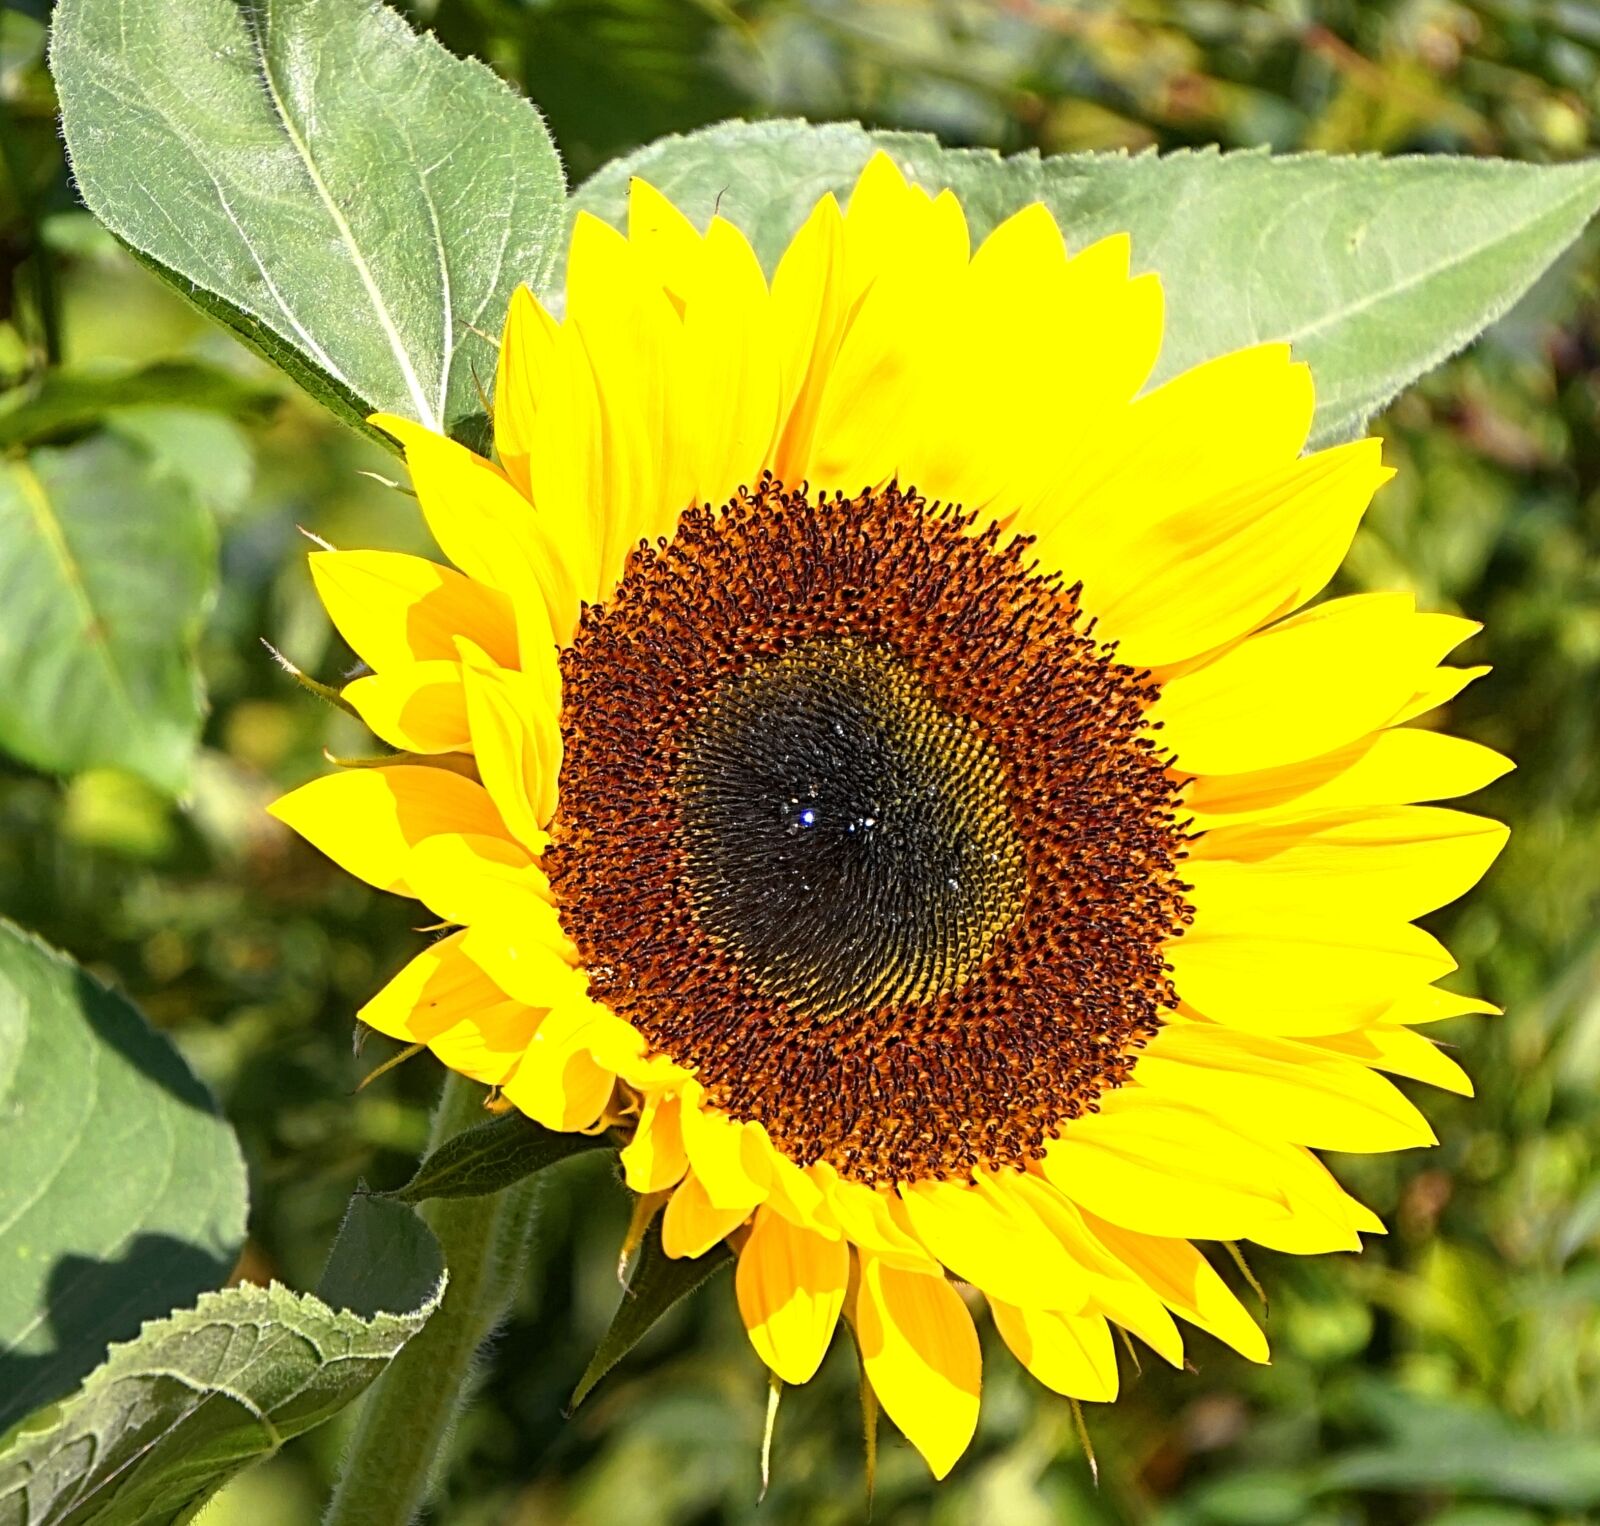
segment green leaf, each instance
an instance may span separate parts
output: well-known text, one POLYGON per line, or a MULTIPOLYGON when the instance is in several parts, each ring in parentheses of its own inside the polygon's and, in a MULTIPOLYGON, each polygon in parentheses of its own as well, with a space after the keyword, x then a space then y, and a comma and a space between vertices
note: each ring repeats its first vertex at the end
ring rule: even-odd
POLYGON ((67 774, 100 765, 127 768, 169 794, 183 789, 204 711, 194 653, 216 582, 215 530, 187 483, 127 441, 100 434, 65 448, 43 447, 24 458, 0 462, 0 714, 0 749, 38 768, 67 774))
POLYGON ((662 1248, 659 1219, 653 1222, 643 1237, 629 1281, 613 1320, 568 1402, 569 1411, 580 1405, 592 1390, 668 1310, 697 1289, 734 1257, 724 1241, 697 1259, 673 1259, 662 1248))
POLYGON ((7 923, 0 922, 0 1184, 0 1429, 71 1390, 103 1356, 108 1342, 132 1336, 141 1323, 222 1282, 234 1264, 245 1233, 245 1176, 237 1144, 210 1097, 165 1038, 151 1029, 131 1005, 98 984, 64 957, 7 923))
POLYGON ((261 418, 270 413, 278 400, 276 392, 220 369, 190 361, 163 361, 140 367, 118 367, 79 371, 55 369, 43 372, 37 381, 0 395, 0 451, 28 445, 94 427, 110 410, 132 407, 184 408, 245 418, 261 418))
POLYGON ((1439 156, 1388 158, 1217 152, 1000 158, 985 151, 941 148, 931 137, 868 132, 852 124, 729 123, 686 137, 662 140, 609 165, 578 190, 572 204, 621 226, 629 176, 645 177, 702 226, 716 209, 749 233, 768 268, 820 195, 845 192, 875 149, 886 148, 913 179, 931 189, 951 187, 962 200, 977 238, 1030 201, 1044 201, 1076 248, 1117 231, 1131 234, 1135 269, 1158 270, 1166 288, 1167 332, 1157 380, 1233 348, 1263 340, 1287 340, 1312 369, 1318 393, 1315 442, 1348 437, 1403 387, 1470 341, 1513 303, 1578 234, 1600 205, 1600 160, 1555 167, 1439 156))
POLYGON ((84 202, 140 259, 350 423, 383 408, 470 439, 482 431, 481 387, 489 387, 495 363, 494 342, 515 283, 544 280, 562 230, 563 179, 555 151, 536 111, 476 61, 457 59, 374 0, 269 0, 249 6, 230 0, 64 0, 56 9, 51 55, 72 169, 84 202))
POLYGON ((412 1204, 435 1198, 458 1198, 492 1194, 573 1155, 598 1148, 612 1148, 612 1142, 606 1137, 547 1130, 518 1111, 512 1111, 452 1136, 420 1163, 414 1175, 404 1186, 382 1196, 412 1204))
POLYGON ((0 1457, 0 1526, 162 1526, 182 1518, 245 1467, 278 1451, 284 1442, 326 1421, 360 1394, 422 1327, 441 1299, 444 1283, 439 1247, 427 1227, 402 1205, 357 1198, 334 1249, 321 1297, 247 1285, 202 1295, 196 1307, 145 1326, 133 1342, 116 1347, 75 1397, 24 1427, 0 1457), (379 1250, 386 1259, 360 1286, 346 1286, 347 1269, 379 1250), (361 1307, 343 1310, 325 1300, 351 1291, 361 1307))

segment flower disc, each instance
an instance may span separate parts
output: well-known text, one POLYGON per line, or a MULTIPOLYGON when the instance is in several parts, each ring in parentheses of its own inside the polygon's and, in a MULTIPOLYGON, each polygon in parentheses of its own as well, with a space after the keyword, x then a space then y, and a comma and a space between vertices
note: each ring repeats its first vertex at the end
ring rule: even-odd
POLYGON ((1143 727, 1153 686, 1083 630, 1075 593, 1031 566, 1026 545, 896 488, 818 500, 770 481, 721 510, 687 513, 668 546, 637 552, 609 604, 589 610, 563 665, 565 751, 550 877, 597 997, 697 1078, 730 1115, 758 1123, 800 1165, 822 1160, 866 1182, 942 1178, 984 1165, 1018 1165, 1127 1071, 1129 1048, 1173 1001, 1162 950, 1184 921, 1175 783, 1143 727))

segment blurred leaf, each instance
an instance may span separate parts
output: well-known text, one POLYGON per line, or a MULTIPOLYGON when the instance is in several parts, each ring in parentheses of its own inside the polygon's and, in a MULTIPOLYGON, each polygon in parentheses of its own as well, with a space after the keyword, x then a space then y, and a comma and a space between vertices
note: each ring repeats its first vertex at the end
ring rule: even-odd
POLYGON ((244 506, 254 480, 255 460, 251 440, 242 426, 220 413, 179 406, 115 408, 104 417, 107 432, 135 443, 157 464, 188 484, 194 495, 214 513, 225 518, 244 506))
POLYGON ((1405 385, 1465 345, 1509 306, 1578 234, 1600 204, 1600 160, 1557 167, 1461 159, 1195 153, 1000 158, 984 150, 945 149, 923 135, 867 132, 850 124, 731 123, 650 145, 606 167, 578 190, 572 204, 621 226, 629 177, 642 175, 703 227, 715 209, 748 232, 769 269, 810 208, 824 192, 844 193, 875 148, 886 148, 918 183, 955 190, 978 238, 1024 204, 1043 200, 1076 248, 1118 231, 1131 234, 1134 268, 1160 271, 1166 289, 1167 329, 1157 380, 1231 349, 1259 341, 1288 339, 1317 379, 1316 441, 1348 437, 1405 385))
POLYGON ((0 463, 0 654, 0 748, 37 767, 66 774, 99 764, 127 768, 170 794, 184 788, 203 709, 193 652, 217 581, 213 525, 185 483, 129 444, 101 434, 65 448, 42 447, 25 458, 0 463))
POLYGON ((643 1237, 631 1275, 613 1320, 569 1400, 569 1410, 577 1408, 594 1388, 668 1310, 699 1287, 734 1257, 724 1241, 698 1259, 675 1259, 667 1256, 662 1246, 659 1219, 653 1222, 643 1237))
POLYGON ((271 411, 277 401, 276 392, 212 366, 192 361, 162 361, 140 368, 123 367, 92 371, 48 370, 32 383, 0 396, 0 450, 31 444, 65 433, 85 430, 97 424, 109 410, 134 406, 161 406, 203 410, 247 418, 261 418, 271 411))
POLYGON ((412 1205, 429 1199, 479 1196, 495 1193, 565 1158, 593 1149, 614 1147, 608 1137, 550 1131, 518 1111, 512 1111, 452 1136, 421 1162, 412 1178, 400 1188, 380 1196, 412 1205))
POLYGON ((150 1028, 130 1004, 99 985, 67 959, 8 923, 0 922, 0 1199, 5 1274, 0 1277, 0 1429, 73 1388, 104 1354, 107 1343, 132 1336, 143 1320, 165 1312, 226 1278, 244 1238, 245 1174, 234 1134, 170 1043, 150 1028))
POLYGON ((1542 1433, 1519 1424, 1504 1414, 1459 1403, 1421 1398, 1370 1382, 1361 1389, 1367 1410, 1388 1434, 1385 1442, 1346 1454, 1330 1463, 1319 1477, 1320 1488, 1402 1492, 1446 1490, 1467 1495, 1526 1502, 1563 1510, 1600 1508, 1600 1441, 1591 1436, 1542 1433))
POLYGON ((494 374, 494 346, 476 330, 498 331, 515 282, 543 280, 561 233, 562 173, 539 114, 479 63, 457 59, 372 0, 311 0, 249 8, 224 0, 180 0, 134 8, 113 0, 66 0, 57 8, 51 58, 73 170, 84 201, 144 262, 351 424, 382 408, 470 438, 482 432, 480 392, 494 374))
POLYGON ((202 1295, 196 1307, 144 1326, 135 1341, 116 1347, 75 1397, 20 1430, 0 1459, 0 1526, 150 1526, 177 1521, 249 1464, 277 1452, 286 1441, 326 1421, 360 1394, 422 1327, 439 1303, 445 1283, 437 1241, 408 1208, 358 1197, 334 1248, 322 1293, 329 1299, 355 1298, 358 1307, 346 1308, 283 1288, 246 1285, 202 1295), (352 1267, 380 1250, 384 1261, 351 1282, 352 1267))

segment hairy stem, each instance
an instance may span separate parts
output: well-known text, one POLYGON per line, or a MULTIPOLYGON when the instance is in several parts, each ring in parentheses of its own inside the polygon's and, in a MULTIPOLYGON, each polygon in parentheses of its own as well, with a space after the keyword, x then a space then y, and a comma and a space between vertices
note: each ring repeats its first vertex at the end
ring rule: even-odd
MULTIPOLYGON (((419 1210, 439 1239, 450 1278, 442 1305, 364 1397, 323 1526, 410 1526, 427 1501, 447 1450, 454 1422, 470 1393, 478 1350, 501 1317, 515 1287, 529 1238, 537 1189, 537 1177, 490 1196, 431 1200, 419 1210)), ((452 1136, 482 1121, 483 1088, 450 1072, 433 1119, 427 1154, 452 1136)))

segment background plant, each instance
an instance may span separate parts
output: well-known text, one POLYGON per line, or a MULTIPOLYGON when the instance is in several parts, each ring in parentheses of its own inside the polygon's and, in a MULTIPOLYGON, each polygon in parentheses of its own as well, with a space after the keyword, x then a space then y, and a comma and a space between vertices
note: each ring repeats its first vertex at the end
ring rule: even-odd
MULTIPOLYGON (((1092 1417, 1103 1486, 1091 1489, 1065 1412, 996 1362, 977 1453, 936 1496, 908 1451, 884 1447, 878 1518, 1207 1522, 1581 1521, 1600 1511, 1600 1156, 1597 1125, 1600 811, 1593 697, 1600 658, 1600 287, 1592 235, 1471 352, 1404 396, 1379 423, 1401 476, 1380 498, 1344 575, 1347 589, 1401 586, 1489 622, 1477 657, 1497 669, 1456 704, 1454 726, 1520 760, 1483 804, 1518 827, 1506 858, 1470 906, 1439 918, 1475 985, 1508 1006, 1507 1018, 1452 1025, 1481 1097, 1438 1105, 1440 1151, 1339 1167, 1395 1228, 1360 1260, 1268 1257, 1276 1364, 1260 1373, 1211 1350, 1198 1377, 1148 1371, 1114 1410, 1092 1417)), ((398 1185, 424 1143, 437 1075, 420 1059, 351 1094, 388 1049, 349 1053, 349 1013, 405 956, 405 911, 291 847, 259 809, 278 789, 371 742, 339 713, 310 703, 269 663, 258 636, 325 678, 349 664, 311 598, 296 523, 340 543, 426 549, 409 503, 360 472, 396 476, 393 457, 337 424, 131 260, 73 201, 57 141, 41 6, 0 12, 4 171, 0 439, 9 456, 0 536, 25 522, 30 481, 112 535, 84 572, 141 640, 107 659, 90 647, 41 694, 17 680, 13 590, 0 631, 0 908, 129 993, 215 1092, 252 1168, 252 1211, 241 1274, 313 1288, 356 1179, 398 1185)), ((483 58, 540 104, 574 183, 635 144, 731 115, 847 117, 1010 150, 1270 143, 1280 149, 1488 152, 1549 161, 1593 154, 1600 103, 1600 33, 1582 9, 1412 3, 1336 6, 743 3, 450 1, 411 12, 455 53, 483 58)), ((766 1389, 726 1296, 693 1298, 675 1309, 570 1422, 561 1408, 611 1317, 625 1202, 598 1153, 536 1179, 532 1263, 442 1467, 443 1520, 702 1521, 752 1518, 766 1389)), ((860 1461, 848 1351, 837 1351, 817 1384, 786 1398, 764 1520, 858 1520, 860 1461)), ((337 1422, 306 1433, 223 1493, 208 1521, 314 1520, 342 1444, 337 1422)), ((471 361, 444 382, 438 415, 470 431, 477 408, 471 361)), ((397 385, 378 349, 369 378, 358 357, 335 357, 352 388, 397 385)), ((41 586, 17 543, 0 542, 0 578, 41 586)), ((213 1263, 238 1240, 238 1219, 217 1213, 213 1263)), ((418 1309, 427 1279, 387 1300, 418 1309)), ((536 153, 515 163, 537 192, 536 153)), ((187 1260, 195 1293, 214 1269, 187 1260)))

